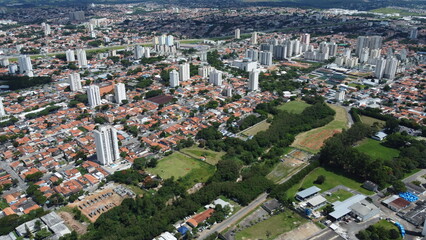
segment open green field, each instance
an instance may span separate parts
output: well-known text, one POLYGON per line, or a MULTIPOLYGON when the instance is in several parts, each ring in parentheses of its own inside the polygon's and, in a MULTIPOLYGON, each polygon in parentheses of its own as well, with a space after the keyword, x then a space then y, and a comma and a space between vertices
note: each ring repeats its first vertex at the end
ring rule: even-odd
POLYGON ((240 133, 246 136, 253 136, 257 134, 258 132, 267 130, 269 128, 270 124, 265 119, 257 124, 246 129, 240 133))
POLYGON ((361 118, 362 123, 369 125, 370 126, 374 126, 372 125, 376 122, 378 123, 380 127, 384 127, 385 125, 385 121, 374 118, 368 116, 362 115, 360 115, 360 120, 361 118))
POLYGON ((329 196, 325 196, 325 197, 328 201, 328 202, 332 203, 336 201, 343 201, 353 196, 355 194, 352 194, 352 193, 342 189, 340 189, 335 192, 334 192, 329 196))
POLYGON ((370 138, 365 138, 358 146, 354 147, 359 151, 364 153, 375 159, 380 159, 385 160, 387 161, 399 156, 399 150, 391 148, 386 147, 382 145, 381 146, 381 142, 370 138))
POLYGON ((426 15, 424 14, 418 13, 406 11, 406 10, 391 8, 381 8, 372 10, 370 11, 372 12, 386 14, 393 14, 397 13, 401 15, 399 16, 417 16, 426 15))
POLYGON ((245 229, 235 234, 235 239, 240 240, 247 239, 263 239, 265 240, 270 239, 274 239, 283 233, 288 232, 300 226, 309 221, 296 213, 287 209, 281 213, 271 217, 268 219, 245 229))
POLYGON ((292 101, 285 103, 280 106, 278 106, 278 109, 287 111, 288 112, 298 114, 302 113, 304 109, 305 109, 311 105, 303 101, 297 100, 296 101, 292 101))
POLYGON ((304 188, 305 189, 310 187, 314 185, 320 188, 322 192, 329 190, 339 185, 343 185, 347 187, 357 191, 363 194, 370 195, 374 193, 363 188, 362 187, 362 183, 349 178, 342 174, 335 172, 329 171, 324 168, 320 167, 314 170, 303 179, 300 183, 295 185, 287 191, 287 197, 292 198, 296 195, 300 188, 304 188), (326 178, 323 184, 314 184, 314 181, 322 174, 326 178))
POLYGON ((295 140, 291 146, 314 154, 318 152, 323 145, 326 140, 331 137, 335 134, 340 132, 348 127, 348 116, 345 109, 339 106, 328 104, 330 107, 336 111, 336 115, 334 116, 334 120, 322 127, 313 129, 309 131, 301 133, 296 136, 295 140))
POLYGON ((176 179, 186 187, 191 187, 195 184, 201 182, 205 182, 213 175, 215 171, 215 167, 207 163, 189 157, 179 152, 176 152, 160 160, 155 168, 151 168, 147 169, 148 172, 159 175, 161 178, 166 179, 173 177, 176 179))
POLYGON ((216 165, 225 153, 226 152, 217 152, 210 150, 197 147, 189 147, 191 148, 187 148, 180 150, 180 151, 192 157, 197 159, 201 159, 204 157, 206 162, 213 165, 216 165))

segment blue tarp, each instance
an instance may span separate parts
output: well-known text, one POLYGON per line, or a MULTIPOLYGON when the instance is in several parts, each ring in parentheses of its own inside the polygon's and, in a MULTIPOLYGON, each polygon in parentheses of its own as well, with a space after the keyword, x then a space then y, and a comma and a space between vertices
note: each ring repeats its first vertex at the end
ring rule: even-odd
POLYGON ((178 232, 182 234, 183 235, 185 235, 188 231, 188 229, 184 226, 180 226, 182 227, 178 228, 178 232))

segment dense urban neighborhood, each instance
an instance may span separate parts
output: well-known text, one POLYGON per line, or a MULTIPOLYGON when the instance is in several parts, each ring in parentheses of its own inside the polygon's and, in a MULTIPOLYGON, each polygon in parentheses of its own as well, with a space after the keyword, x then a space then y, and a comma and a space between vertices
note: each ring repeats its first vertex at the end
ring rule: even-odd
POLYGON ((314 240, 333 239, 426 239, 426 6, 421 4, 419 8, 392 6, 365 11, 350 9, 270 6, 261 4, 215 7, 144 2, 140 3, 94 3, 82 6, 28 6, 13 2, 0 7, 0 240, 33 239, 89 240, 94 239, 154 239, 158 240, 201 239, 247 240, 252 239, 314 240))

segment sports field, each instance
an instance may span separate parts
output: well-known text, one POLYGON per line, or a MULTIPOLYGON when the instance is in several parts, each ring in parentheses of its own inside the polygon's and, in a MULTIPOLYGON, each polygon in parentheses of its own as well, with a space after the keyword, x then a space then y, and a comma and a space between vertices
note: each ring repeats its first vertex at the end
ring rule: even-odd
POLYGON ((310 187, 314 185, 320 188, 322 192, 329 190, 339 185, 343 185, 359 192, 368 195, 373 194, 373 192, 367 190, 362 187, 362 183, 349 178, 343 174, 338 173, 327 170, 325 168, 319 167, 314 170, 310 173, 299 183, 295 185, 287 191, 287 197, 291 198, 295 197, 296 193, 298 192, 301 187, 305 189, 310 187), (321 175, 325 176, 325 181, 321 184, 314 184, 314 181, 321 175))
POLYGON ((201 182, 206 182, 209 177, 213 175, 215 171, 215 167, 207 163, 195 159, 178 152, 176 152, 160 160, 155 168, 150 168, 146 170, 150 173, 159 175, 161 178, 166 179, 173 177, 181 183, 186 187, 191 187, 195 184, 201 182))
POLYGON ((285 103, 280 106, 278 106, 278 109, 287 111, 291 113, 299 114, 303 112, 303 110, 312 105, 300 100, 295 100, 297 101, 292 101, 285 103))
POLYGON ((331 137, 335 134, 340 132, 348 127, 348 118, 345 108, 329 104, 330 107, 336 111, 336 114, 333 121, 326 125, 322 127, 310 130, 297 135, 295 140, 291 146, 292 147, 307 151, 313 153, 317 153, 323 145, 326 140, 331 137))
POLYGON ((239 240, 260 239, 274 239, 281 234, 292 230, 309 221, 296 213, 287 209, 281 213, 271 217, 266 220, 256 224, 241 231, 236 233, 235 239, 239 240))
POLYGON ((357 150, 364 153, 368 155, 374 159, 381 159, 387 161, 399 156, 399 150, 391 148, 386 147, 382 145, 381 146, 381 142, 370 138, 365 138, 356 148, 357 150))
POLYGON ((185 154, 189 155, 194 158, 198 159, 202 159, 206 162, 213 165, 216 165, 224 154, 226 153, 224 152, 217 152, 210 150, 197 147, 189 147, 191 148, 186 148, 179 151, 183 152, 185 154))

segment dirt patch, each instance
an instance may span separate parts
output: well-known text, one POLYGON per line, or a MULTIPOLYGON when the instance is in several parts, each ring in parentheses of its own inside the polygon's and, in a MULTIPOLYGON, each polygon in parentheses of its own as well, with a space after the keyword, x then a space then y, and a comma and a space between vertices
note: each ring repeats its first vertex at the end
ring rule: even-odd
POLYGON ((77 232, 77 234, 81 235, 86 233, 87 231, 87 226, 74 219, 73 215, 67 212, 61 211, 62 212, 58 212, 59 216, 63 219, 66 225, 71 229, 77 232))
POLYGON ((342 131, 339 129, 332 130, 330 129, 323 129, 323 130, 316 132, 318 133, 311 134, 307 136, 309 134, 303 134, 306 135, 297 139, 296 139, 292 146, 296 147, 300 147, 304 149, 310 149, 316 151, 320 150, 326 140, 333 136, 334 134, 339 133, 342 131))
POLYGON ((83 200, 79 201, 78 200, 68 205, 68 207, 73 208, 78 208, 91 222, 95 222, 100 215, 106 212, 115 207, 120 205, 125 198, 130 197, 127 195, 121 196, 113 190, 115 186, 110 186, 101 191, 98 191, 84 198, 83 200))
POLYGON ((308 222, 293 230, 289 232, 283 234, 276 238, 275 240, 303 240, 308 238, 321 231, 321 228, 320 228, 312 222, 308 222))

